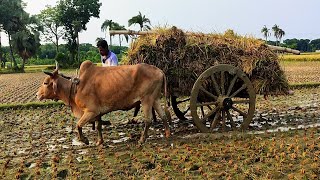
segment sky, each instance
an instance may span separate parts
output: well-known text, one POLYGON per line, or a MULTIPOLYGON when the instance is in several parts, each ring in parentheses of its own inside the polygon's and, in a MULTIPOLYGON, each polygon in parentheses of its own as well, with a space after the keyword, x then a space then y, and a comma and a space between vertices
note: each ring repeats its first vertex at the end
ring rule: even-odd
MULTIPOLYGON (((170 26, 174 25, 186 31, 210 33, 222 33, 228 29, 233 29, 237 34, 252 36, 258 38, 263 38, 261 30, 264 25, 271 29, 275 23, 286 33, 283 39, 297 38, 300 39, 315 39, 320 38, 320 22, 319 24, 320 13, 319 9, 320 5, 320 0, 269 0, 265 1, 255 0, 107 0, 99 0, 102 4, 99 18, 92 18, 87 25, 87 30, 80 33, 80 43, 90 43, 94 45, 97 37, 101 37, 109 39, 105 32, 101 32, 101 25, 106 19, 110 19, 124 26, 128 29, 139 30, 138 24, 128 27, 128 20, 132 17, 138 15, 139 11, 151 20, 151 25, 155 27, 160 26, 170 26)), ((38 14, 47 5, 56 6, 57 0, 23 0, 27 4, 26 11, 31 14, 38 14)), ((1 34, 3 46, 8 44, 6 35, 1 34)), ((273 36, 269 39, 274 40, 273 36)), ((115 41, 119 38, 114 38, 115 41)))

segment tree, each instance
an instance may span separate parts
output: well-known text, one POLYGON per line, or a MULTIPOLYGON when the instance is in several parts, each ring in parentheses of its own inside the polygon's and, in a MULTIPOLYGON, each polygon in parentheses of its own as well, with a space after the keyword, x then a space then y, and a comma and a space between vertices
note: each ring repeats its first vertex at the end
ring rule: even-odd
POLYGON ((320 39, 315 39, 313 40, 309 43, 311 47, 312 52, 313 51, 320 50, 320 39))
POLYGON ((279 43, 281 43, 281 40, 282 38, 285 34, 285 32, 281 29, 279 29, 278 33, 279 43))
POLYGON ((293 39, 287 39, 283 41, 285 47, 287 47, 293 49, 297 49, 298 51, 298 42, 299 40, 295 38, 293 39))
MULTIPOLYGON (((114 25, 113 21, 111 20, 106 19, 102 24, 101 27, 101 31, 104 32, 108 29, 109 26, 109 30, 113 30, 112 29, 114 25)), ((109 45, 113 44, 112 43, 112 38, 110 35, 110 43, 109 41, 110 44, 109 45)))
MULTIPOLYGON (((14 68, 17 69, 17 63, 14 57, 12 45, 12 35, 21 30, 25 28, 25 24, 23 22, 23 18, 26 19, 26 17, 29 17, 27 13, 24 10, 25 4, 21 1, 23 0, 1 0, 0 7, 0 30, 2 30, 8 35, 10 51, 11 59, 12 60, 14 64, 14 68)), ((1 54, 0 57, 2 61, 2 54, 0 51, 1 54)))
MULTIPOLYGON (((77 52, 79 44, 79 33, 83 30, 87 30, 86 25, 92 17, 99 17, 101 3, 99 3, 99 0, 60 0, 57 6, 58 21, 63 25, 65 30, 64 39, 66 39, 68 43, 68 48, 70 55, 70 61, 75 63, 75 56, 77 52)), ((78 62, 80 61, 78 58, 78 62)))
POLYGON ((303 52, 310 52, 312 49, 311 43, 309 39, 299 39, 299 40, 295 38, 293 39, 287 39, 283 41, 285 47, 290 47, 288 48, 296 49, 303 52))
POLYGON ((261 31, 261 33, 263 33, 264 38, 265 36, 265 42, 269 41, 268 40, 268 36, 269 37, 271 33, 269 31, 271 30, 267 28, 265 24, 261 31))
MULTIPOLYGON (((115 23, 113 27, 113 30, 126 30, 126 28, 122 25, 117 24, 119 23, 115 23)), ((121 48, 121 43, 122 41, 120 33, 118 36, 119 36, 119 44, 121 48)), ((126 33, 125 35, 124 35, 127 42, 128 42, 129 37, 128 36, 126 33)))
MULTIPOLYGON (((116 22, 111 21, 113 20, 107 20, 109 19, 105 20, 101 26, 101 30, 102 32, 106 31, 109 26, 109 30, 126 30, 126 28, 118 23, 116 22)), ((122 42, 120 33, 119 36, 119 42, 121 47, 121 42, 122 42)), ((124 35, 126 39, 127 43, 128 41, 128 35, 124 35)), ((110 46, 112 43, 112 36, 110 36, 110 46)))
POLYGON ((279 30, 280 30, 279 26, 275 24, 272 28, 272 29, 274 33, 274 35, 276 39, 276 46, 278 44, 279 34, 279 30))
POLYGON ((28 59, 36 54, 37 51, 40 45, 39 33, 37 32, 35 32, 31 33, 31 32, 27 30, 23 30, 16 33, 12 36, 13 46, 14 49, 17 53, 22 59, 21 70, 24 70, 24 66, 27 60, 28 59))
POLYGON ((57 54, 59 51, 59 40, 63 35, 64 32, 61 24, 58 18, 58 14, 57 7, 54 7, 48 6, 38 14, 37 17, 39 23, 42 28, 41 32, 44 37, 44 40, 48 42, 51 42, 55 45, 56 51, 57 54))
POLYGON ((133 16, 132 18, 128 20, 128 25, 129 27, 134 24, 139 24, 141 32, 143 30, 149 30, 152 28, 149 25, 151 25, 150 21, 149 19, 144 16, 146 15, 142 15, 140 11, 139 10, 139 14, 137 16, 133 16), (149 24, 148 26, 147 23, 149 24))

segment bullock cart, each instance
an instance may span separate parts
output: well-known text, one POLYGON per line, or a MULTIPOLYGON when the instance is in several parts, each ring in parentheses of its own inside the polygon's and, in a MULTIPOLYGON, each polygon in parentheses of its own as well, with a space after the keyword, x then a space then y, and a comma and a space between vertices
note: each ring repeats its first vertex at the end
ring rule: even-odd
MULTIPOLYGON (((264 85, 272 77, 268 77, 269 72, 259 73, 259 68, 251 69, 244 72, 243 64, 238 63, 246 55, 247 51, 240 52, 234 56, 226 55, 218 61, 213 58, 207 58, 207 61, 183 62, 175 62, 175 58, 180 59, 173 55, 181 53, 184 58, 188 58, 187 52, 195 50, 180 51, 180 49, 185 48, 186 44, 182 43, 184 36, 178 31, 174 30, 174 33, 169 35, 162 40, 161 37, 157 37, 155 46, 140 45, 138 53, 133 52, 131 56, 128 64, 132 64, 144 62, 155 65, 164 70, 169 81, 169 91, 171 99, 171 105, 176 116, 181 120, 186 120, 186 117, 191 114, 194 123, 201 132, 210 132, 218 130, 247 129, 254 115, 256 100, 256 93, 272 94, 270 88, 273 84, 264 85), (173 70, 165 65, 171 57, 170 63, 177 68, 173 70), (148 59, 156 59, 163 56, 163 60, 160 64, 155 61, 148 61, 148 59), (157 53, 154 51, 165 51, 165 55, 157 53), (234 61, 229 59, 235 57, 241 59, 234 61), (188 73, 181 75, 180 71, 188 71, 188 73), (180 42, 178 43, 171 43, 172 39, 180 42), (240 58, 239 53, 244 55, 240 58), (152 48, 150 52, 148 48, 152 48), (189 86, 184 84, 192 84, 189 86), (189 63, 187 68, 186 63, 189 63), (179 41, 180 36, 182 37, 179 41)), ((151 31, 110 31, 110 35, 131 35, 135 36, 140 35, 138 39, 143 36, 158 33, 151 31)), ((262 45, 268 49, 299 54, 299 51, 281 47, 262 45)), ((280 81, 285 84, 282 88, 276 88, 278 93, 287 91, 287 81, 283 77, 280 81)), ((208 56, 208 52, 203 52, 204 48, 207 51, 206 46, 201 44, 197 46, 205 47, 197 51, 194 51, 192 55, 199 53, 204 53, 208 56)), ((274 76, 283 76, 282 72, 278 66, 279 72, 274 76)), ((221 52, 213 52, 217 57, 221 57, 221 52)), ((260 67, 261 72, 265 66, 268 66, 268 63, 260 67)), ((220 43, 216 49, 223 49, 220 43)), ((272 58, 276 58, 275 54, 271 53, 272 58)), ((148 42, 153 40, 147 37, 148 42)), ((189 36, 194 34, 184 33, 189 36)), ((225 48, 232 48, 230 45, 225 48)), ((252 63, 256 66, 257 62, 252 63)), ((274 84, 280 82, 272 82, 274 84)))

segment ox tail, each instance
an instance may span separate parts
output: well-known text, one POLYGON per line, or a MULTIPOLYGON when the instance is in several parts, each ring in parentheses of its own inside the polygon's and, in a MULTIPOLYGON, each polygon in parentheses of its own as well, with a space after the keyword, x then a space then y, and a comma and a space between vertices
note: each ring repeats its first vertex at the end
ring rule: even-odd
POLYGON ((166 77, 164 73, 165 72, 161 72, 163 73, 163 78, 164 94, 164 98, 165 102, 164 107, 165 113, 168 119, 169 124, 172 124, 172 120, 170 112, 168 108, 168 103, 167 99, 168 101, 168 97, 167 94, 168 96, 167 89, 167 82, 166 77))

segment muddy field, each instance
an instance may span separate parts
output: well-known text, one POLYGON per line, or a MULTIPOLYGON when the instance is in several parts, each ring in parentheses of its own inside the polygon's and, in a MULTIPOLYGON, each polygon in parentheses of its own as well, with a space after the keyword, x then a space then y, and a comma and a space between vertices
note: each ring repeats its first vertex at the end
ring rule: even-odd
MULTIPOLYGON (((84 134, 89 138, 90 144, 85 146, 76 139, 75 125, 76 120, 71 114, 69 108, 63 105, 56 105, 38 108, 11 108, 0 110, 0 179, 219 179, 320 179, 320 173, 320 102, 320 87, 295 90, 294 96, 284 96, 270 97, 266 101, 262 96, 258 96, 255 115, 248 132, 217 132, 213 134, 200 134, 193 124, 190 115, 186 121, 180 121, 175 117, 171 127, 172 137, 168 139, 163 137, 164 131, 161 122, 154 122, 150 130, 150 136, 147 141, 142 147, 138 147, 137 143, 143 124, 127 124, 132 119, 133 111, 124 112, 119 111, 103 116, 103 120, 111 120, 111 125, 103 127, 104 145, 98 147, 94 146, 97 136, 97 132, 93 130, 91 125, 87 125, 84 129, 84 134)), ((23 103, 36 101, 34 94, 45 75, 40 73, 24 74, 0 75, 0 86, 1 104, 23 103)), ((297 82, 304 77, 289 75, 291 71, 287 70, 289 80, 297 82)), ((139 115, 136 119, 140 122, 142 119, 139 115)), ((311 82, 320 80, 311 78, 311 82)))
POLYGON ((68 107, 60 105, 48 108, 21 109, 0 111, 0 143, 1 150, 0 154, 3 179, 11 179, 16 176, 28 178, 49 179, 56 177, 72 179, 76 177, 80 179, 91 177, 106 179, 110 176, 116 179, 127 178, 133 178, 156 177, 156 179, 181 177, 206 177, 211 178, 220 177, 265 177, 282 178, 287 176, 290 169, 285 164, 287 160, 296 169, 292 171, 294 177, 319 177, 319 170, 301 167, 300 162, 305 160, 300 154, 307 153, 306 161, 314 162, 313 166, 319 166, 319 161, 313 159, 320 156, 320 138, 319 129, 312 129, 305 132, 292 129, 303 129, 307 127, 315 127, 320 125, 320 93, 319 88, 296 90, 295 95, 287 97, 283 96, 275 97, 265 100, 259 96, 257 102, 257 112, 248 133, 233 132, 219 133, 212 135, 201 135, 193 125, 191 119, 182 122, 175 119, 172 128, 172 139, 166 140, 163 136, 162 124, 154 123, 151 129, 150 137, 144 147, 140 148, 136 146, 143 124, 133 124, 127 125, 127 121, 132 118, 133 111, 125 113, 118 111, 102 118, 105 120, 110 118, 112 126, 104 126, 103 133, 106 143, 99 148, 94 145, 97 133, 88 125, 83 129, 90 141, 89 147, 80 143, 76 140, 75 125, 75 120, 71 115, 68 107), (263 152, 264 160, 258 159, 251 163, 253 157, 248 153, 261 146, 257 144, 250 148, 246 148, 252 141, 261 142, 266 148, 274 142, 275 149, 263 152), (305 147, 304 138, 309 138, 307 146, 314 143, 313 149, 297 149, 297 155, 284 151, 297 143, 301 143, 301 148, 305 147), (269 171, 263 168, 265 161, 270 161, 269 171), (277 162, 279 158, 284 158, 283 162, 277 165, 271 162, 277 162), (289 130, 289 132, 282 134, 276 132, 289 130), (312 137, 304 137, 306 132, 312 137), (283 150, 279 149, 281 141, 283 150), (258 168, 256 163, 262 164, 258 168), (296 158, 290 158, 290 156, 297 156, 296 158), (291 140, 293 144, 287 143, 291 140), (277 173, 270 173, 276 170, 277 173), (244 163, 247 167, 242 167, 244 163), (284 173, 280 168, 284 168, 284 173))

